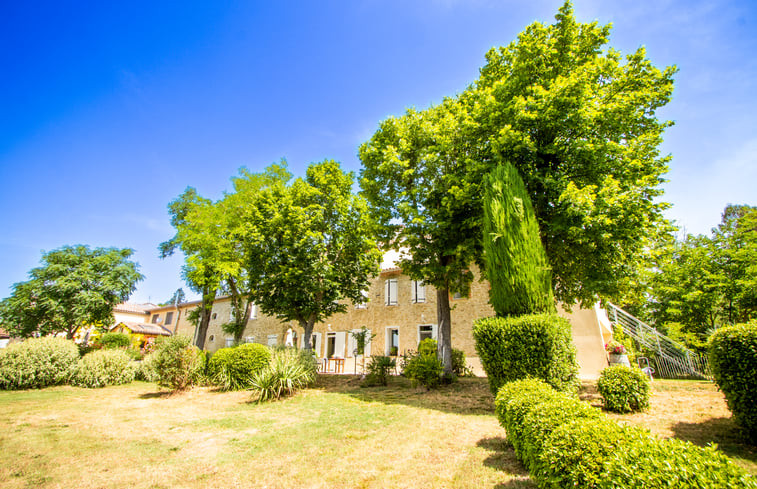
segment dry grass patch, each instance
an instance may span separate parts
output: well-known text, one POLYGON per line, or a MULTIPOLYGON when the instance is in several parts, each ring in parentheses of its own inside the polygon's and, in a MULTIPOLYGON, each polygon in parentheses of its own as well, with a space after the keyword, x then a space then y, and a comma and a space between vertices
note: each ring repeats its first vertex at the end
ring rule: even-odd
POLYGON ((196 389, 171 396, 159 391, 153 384, 137 383, 97 390, 60 387, 38 391, 0 392, 0 449, 5 456, 0 472, 3 487, 140 487, 419 487, 534 487, 510 450, 504 447, 504 433, 492 414, 493 405, 485 379, 468 379, 434 392, 412 389, 401 379, 393 379, 391 387, 362 389, 355 378, 322 376, 317 386, 284 401, 258 405, 249 402, 249 393, 196 389))

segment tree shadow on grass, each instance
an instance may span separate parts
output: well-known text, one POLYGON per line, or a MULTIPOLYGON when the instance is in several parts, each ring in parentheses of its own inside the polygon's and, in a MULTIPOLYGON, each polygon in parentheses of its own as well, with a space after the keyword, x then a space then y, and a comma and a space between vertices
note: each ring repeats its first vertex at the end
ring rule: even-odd
POLYGON ((175 393, 171 391, 158 391, 156 392, 151 392, 140 394, 138 397, 141 399, 147 399, 164 398, 171 397, 175 393))
POLYGON ((400 404, 419 408, 432 409, 453 414, 470 415, 494 414, 494 399, 489 390, 487 379, 483 378, 460 378, 455 382, 430 391, 422 387, 413 387, 408 379, 400 376, 392 376, 389 380, 387 386, 369 387, 361 387, 361 381, 359 376, 349 375, 319 375, 318 379, 314 388, 326 391, 344 394, 365 402, 379 402, 387 404, 400 404))
POLYGON ((537 486, 529 478, 529 473, 518 460, 511 445, 507 441, 505 437, 487 437, 477 441, 477 446, 491 452, 483 461, 485 466, 506 473, 514 478, 506 482, 495 485, 495 489, 516 488, 532 488, 537 486))
POLYGON ((732 418, 722 417, 718 418, 711 418, 699 423, 685 422, 678 422, 671 427, 675 438, 691 442, 700 446, 705 446, 711 443, 716 443, 720 451, 731 457, 736 457, 757 462, 757 446, 750 445, 734 422, 732 418))

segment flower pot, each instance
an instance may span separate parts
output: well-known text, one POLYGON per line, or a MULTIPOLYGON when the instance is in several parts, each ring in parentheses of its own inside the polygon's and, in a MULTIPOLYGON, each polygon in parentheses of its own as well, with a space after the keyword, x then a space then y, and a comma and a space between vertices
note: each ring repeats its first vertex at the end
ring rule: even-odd
POLYGON ((624 365, 630 367, 630 362, 627 354, 609 354, 609 361, 610 365, 624 365))

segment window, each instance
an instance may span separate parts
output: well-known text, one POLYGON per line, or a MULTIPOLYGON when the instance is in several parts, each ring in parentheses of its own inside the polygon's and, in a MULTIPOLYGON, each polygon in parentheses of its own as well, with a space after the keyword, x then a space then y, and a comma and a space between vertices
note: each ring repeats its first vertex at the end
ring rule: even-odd
POLYGON ((278 335, 274 335, 268 335, 267 342, 268 346, 275 346, 277 345, 278 335))
POLYGON ((413 280, 415 281, 411 281, 411 303, 426 303, 426 297, 425 284, 421 281, 417 281, 413 280))
POLYGON ((456 300, 464 298, 460 292, 455 292, 453 295, 453 300, 456 300))
POLYGON ((213 342, 215 338, 214 339, 214 335, 210 335, 209 338, 209 342, 213 342))
POLYGON ((234 344, 234 339, 233 337, 231 338, 226 338, 225 341, 225 346, 228 347, 232 347, 234 344))
POLYGON ((213 313, 211 319, 215 320, 217 317, 217 313, 213 313))
POLYGON ((257 319, 257 307, 254 303, 250 305, 250 319, 257 319))
POLYGON ((245 343, 254 343, 255 339, 255 337, 253 336, 248 336, 246 337, 245 338, 245 343))
POLYGON ((385 356, 398 356, 399 352, 399 329, 395 327, 387 328, 386 335, 386 343, 385 356))
POLYGON ((155 314, 152 316, 151 323, 156 324, 159 322, 159 314, 155 314))
POLYGON ((395 278, 393 279, 387 279, 385 285, 385 305, 398 305, 398 294, 397 279, 395 278))
POLYGON ((336 333, 327 333, 326 354, 326 358, 331 358, 335 356, 336 346, 336 333))
POLYGON ((172 324, 173 314, 175 313, 171 312, 167 312, 166 314, 165 321, 164 325, 170 325, 172 324))
POLYGON ((365 309, 367 308, 368 296, 368 290, 363 290, 361 291, 362 301, 355 304, 355 308, 358 309, 365 309))
POLYGON ((418 343, 428 338, 433 339, 437 339, 437 329, 436 325, 418 325, 418 343))

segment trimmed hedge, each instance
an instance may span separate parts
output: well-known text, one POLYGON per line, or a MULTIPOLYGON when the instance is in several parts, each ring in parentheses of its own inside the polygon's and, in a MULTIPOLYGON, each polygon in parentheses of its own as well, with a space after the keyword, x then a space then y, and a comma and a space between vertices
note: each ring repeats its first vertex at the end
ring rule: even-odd
POLYGON ((137 367, 132 363, 129 355, 124 350, 113 349, 95 351, 86 355, 79 361, 70 384, 82 387, 93 388, 98 388, 110 385, 118 385, 132 382, 135 378, 137 367))
POLYGON ((712 489, 724 487, 745 488, 757 488, 757 481, 713 447, 701 448, 687 442, 657 439, 644 429, 618 424, 587 404, 553 389, 541 380, 527 379, 505 384, 498 392, 495 403, 497 415, 515 449, 516 455, 528 469, 533 479, 540 488, 557 488, 570 487, 593 488, 666 487, 712 489))
POLYGON ((735 421, 744 431, 746 435, 752 442, 757 443, 757 321, 752 323, 718 329, 710 338, 708 342, 708 353, 711 367, 715 380, 727 399, 728 406, 732 413, 735 421))
POLYGON ((156 341, 156 349, 151 364, 158 377, 158 384, 175 390, 183 390, 197 383, 202 379, 205 367, 205 356, 201 350, 191 344, 191 338, 182 335, 162 337, 156 341))
POLYGON ((79 349, 73 341, 65 339, 52 337, 30 338, 20 343, 13 343, 4 349, 0 350, 0 388, 8 390, 19 389, 41 388, 68 382, 79 360, 79 349))
POLYGON ((473 331, 476 349, 488 378, 492 393, 497 393, 501 386, 508 382, 528 378, 542 379, 556 389, 570 393, 576 392, 579 384, 575 347, 572 341, 571 325, 567 319, 551 314, 537 314, 506 318, 496 317, 478 319, 474 324, 473 331))
POLYGON ((131 345, 131 339, 129 335, 125 333, 112 332, 108 332, 101 335, 99 339, 99 343, 106 349, 123 348, 129 348, 131 345))
POLYGON ((607 410, 622 413, 626 413, 646 410, 649 406, 650 394, 649 378, 639 368, 622 365, 615 365, 605 368, 600 374, 597 384, 598 390, 603 400, 604 405, 607 410))
POLYGON ((253 377, 268 366, 271 360, 271 350, 265 345, 253 343, 246 343, 235 347, 223 348, 212 355, 208 365, 208 373, 211 380, 214 384, 226 390, 240 390, 250 387, 253 377))

